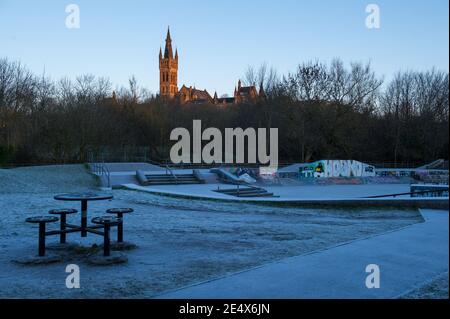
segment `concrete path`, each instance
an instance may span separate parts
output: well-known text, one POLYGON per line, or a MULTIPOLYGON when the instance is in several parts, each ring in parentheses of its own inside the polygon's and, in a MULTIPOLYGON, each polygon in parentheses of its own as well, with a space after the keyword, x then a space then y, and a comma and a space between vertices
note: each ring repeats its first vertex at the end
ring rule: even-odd
POLYGON ((426 222, 413 225, 400 230, 361 240, 355 241, 325 250, 305 255, 293 257, 218 279, 187 287, 158 296, 158 298, 320 298, 391 298, 402 294, 449 270, 449 224, 448 211, 436 210, 421 210, 426 222), (368 264, 377 264, 380 269, 381 287, 377 289, 368 289, 365 285, 366 275, 365 269, 368 264))

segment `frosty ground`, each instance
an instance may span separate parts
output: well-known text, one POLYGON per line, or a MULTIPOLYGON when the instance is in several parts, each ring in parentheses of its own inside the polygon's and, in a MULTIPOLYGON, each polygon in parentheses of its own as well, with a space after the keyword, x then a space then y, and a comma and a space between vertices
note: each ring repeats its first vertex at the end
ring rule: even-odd
MULTIPOLYGON (((91 190, 98 190, 96 181, 82 165, 69 166, 35 167, 6 170, 0 170, 0 207, 2 214, 0 220, 0 298, 148 298, 163 292, 249 268, 287 257, 299 255, 345 242, 385 232, 424 221, 416 209, 381 209, 377 208, 313 209, 265 206, 237 203, 227 203, 171 198, 128 190, 113 190, 114 199, 110 201, 95 202, 89 205, 89 218, 104 214, 105 209, 113 207, 132 207, 136 212, 125 219, 125 239, 139 245, 138 249, 126 252, 129 260, 126 264, 103 267, 89 265, 82 254, 74 255, 63 262, 40 266, 26 266, 17 264, 11 261, 22 256, 36 254, 37 238, 37 228, 23 222, 27 216, 44 215, 50 208, 71 207, 79 209, 78 204, 55 201, 52 197, 58 193, 91 190), (65 266, 70 263, 79 264, 81 272, 81 289, 67 289, 65 285, 65 266)), ((79 242, 86 247, 103 242, 100 237, 91 234, 81 240, 78 234, 68 234, 68 242, 79 242)), ((79 223, 79 215, 69 217, 71 223, 79 223)), ((57 242, 58 238, 53 236, 48 242, 57 242)))

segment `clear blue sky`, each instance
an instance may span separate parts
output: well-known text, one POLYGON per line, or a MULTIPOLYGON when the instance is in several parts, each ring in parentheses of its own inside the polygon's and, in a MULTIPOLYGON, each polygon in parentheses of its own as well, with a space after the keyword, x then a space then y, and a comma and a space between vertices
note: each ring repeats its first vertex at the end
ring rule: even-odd
POLYGON ((178 47, 180 57, 179 84, 193 85, 223 94, 232 92, 237 81, 244 73, 248 65, 258 65, 265 62, 275 67, 281 74, 294 70, 297 64, 303 61, 318 59, 326 62, 337 56, 346 61, 370 61, 377 73, 389 79, 396 71, 409 69, 424 70, 433 67, 448 71, 449 47, 449 0, 330 0, 310 1, 290 0, 270 1, 214 0, 166 1, 48 0, 44 1, 0 0, 0 56, 21 61, 36 73, 42 73, 45 66, 46 74, 56 79, 66 75, 70 77, 86 73, 109 77, 114 85, 126 85, 129 77, 134 74, 141 85, 156 93, 159 85, 158 60, 159 47, 164 45, 167 26, 170 25, 174 48, 178 47), (366 7, 370 3, 378 4, 381 11, 381 29, 369 29, 365 27, 366 7), (66 29, 65 24, 66 15, 65 7, 72 2, 80 6, 81 29, 66 29))

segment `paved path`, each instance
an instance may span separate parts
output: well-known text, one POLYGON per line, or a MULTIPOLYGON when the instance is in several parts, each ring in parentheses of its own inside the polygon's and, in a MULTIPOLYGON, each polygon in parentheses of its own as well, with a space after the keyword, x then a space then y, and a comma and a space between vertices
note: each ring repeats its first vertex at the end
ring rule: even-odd
POLYGON ((158 298, 315 298, 390 298, 398 296, 447 271, 449 267, 449 224, 448 211, 421 210, 426 222, 413 225, 397 231, 345 244, 329 249, 305 255, 293 257, 211 281, 187 287, 158 296, 158 298), (377 289, 367 289, 365 285, 366 274, 365 269, 367 264, 378 264, 380 268, 381 287, 377 289))

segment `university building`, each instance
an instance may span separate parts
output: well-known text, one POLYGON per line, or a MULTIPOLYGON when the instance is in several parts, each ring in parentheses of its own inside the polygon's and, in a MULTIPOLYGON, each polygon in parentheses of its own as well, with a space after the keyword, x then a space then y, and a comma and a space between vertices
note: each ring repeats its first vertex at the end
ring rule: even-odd
POLYGON ((160 96, 169 99, 177 99, 180 103, 185 104, 191 103, 198 104, 206 103, 220 105, 224 105, 244 103, 253 103, 266 96, 261 84, 258 91, 254 85, 250 86, 242 86, 240 79, 234 90, 234 97, 218 97, 217 92, 216 91, 212 97, 207 90, 200 90, 194 87, 183 85, 179 90, 178 85, 178 67, 179 57, 177 49, 173 54, 172 41, 169 28, 168 28, 164 52, 160 48, 159 57, 160 83, 160 96))

